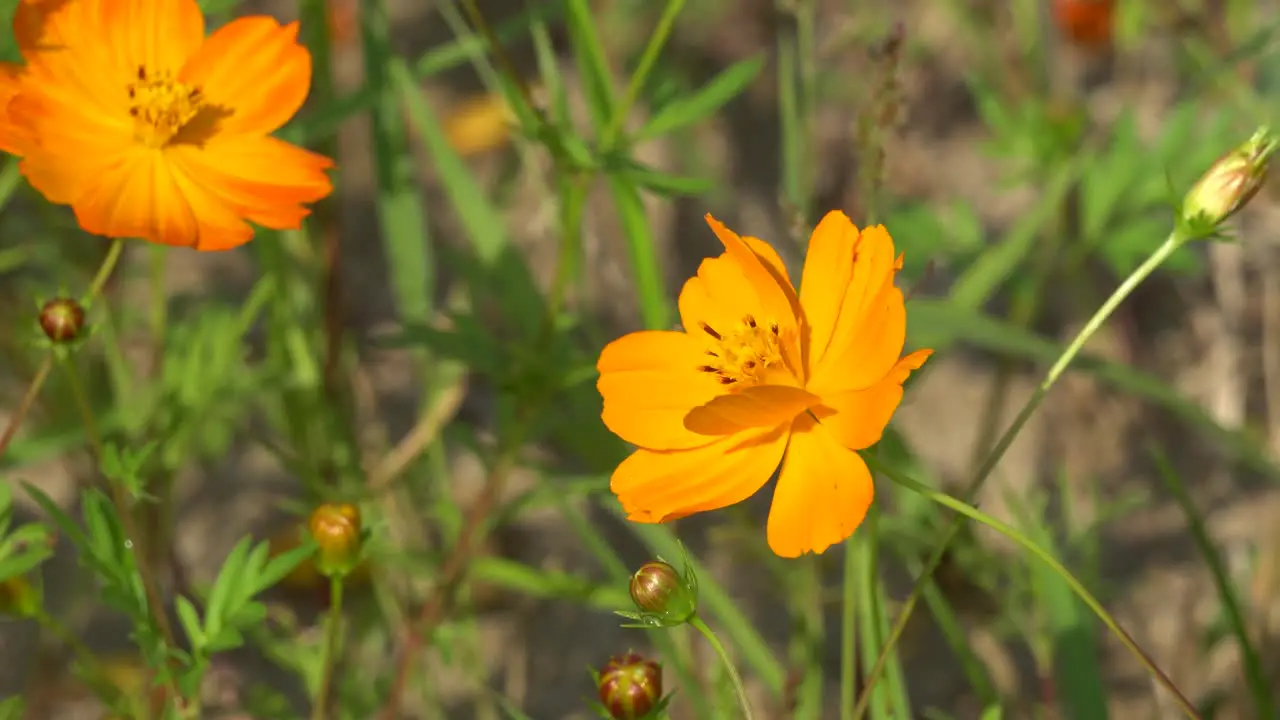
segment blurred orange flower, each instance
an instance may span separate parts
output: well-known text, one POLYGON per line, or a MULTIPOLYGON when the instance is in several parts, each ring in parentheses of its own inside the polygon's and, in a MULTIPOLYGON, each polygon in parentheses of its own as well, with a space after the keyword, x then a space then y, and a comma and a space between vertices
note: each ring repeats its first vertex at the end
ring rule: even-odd
POLYGON ((856 452, 877 443, 903 395, 903 383, 933 352, 923 349, 900 358, 905 342, 906 315, 903 295, 893 282, 902 265, 889 234, 881 225, 861 231, 841 212, 831 212, 813 230, 798 295, 778 254, 764 240, 739 236, 708 215, 707 220, 727 251, 704 261, 680 293, 679 305, 684 331, 645 331, 628 334, 605 347, 598 361, 604 421, 611 431, 639 448, 616 468, 610 484, 631 520, 644 523, 662 522, 739 503, 757 492, 781 465, 767 525, 769 547, 779 556, 796 557, 806 552, 819 553, 850 536, 865 516, 875 493, 869 468, 856 452))
POLYGON ((9 97, 5 121, 0 123, 0 147, 22 157, 20 168, 31 184, 52 202, 71 206, 85 231, 110 237, 138 237, 154 243, 222 251, 248 242, 255 232, 246 221, 274 229, 296 229, 309 211, 303 206, 327 196, 333 188, 325 171, 333 166, 332 160, 269 136, 295 114, 309 93, 311 56, 297 41, 298 23, 284 25, 265 15, 238 18, 206 38, 204 18, 195 0, 27 0, 15 13, 14 30, 25 65, 0 67, 0 102, 9 97))
POLYGON ((1096 49, 1109 45, 1112 39, 1115 10, 1115 0, 1053 0, 1053 13, 1059 30, 1067 40, 1079 46, 1090 49, 1096 49))

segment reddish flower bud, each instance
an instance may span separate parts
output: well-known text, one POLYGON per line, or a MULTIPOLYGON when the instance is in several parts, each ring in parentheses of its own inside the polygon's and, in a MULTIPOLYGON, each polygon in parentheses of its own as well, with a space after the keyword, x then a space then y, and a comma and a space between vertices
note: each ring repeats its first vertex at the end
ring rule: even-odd
POLYGON ((646 717, 662 701, 662 681, 661 668, 657 663, 634 652, 629 652, 623 655, 611 657, 598 674, 598 690, 601 703, 614 720, 639 720, 646 717))
POLYGON ((315 560, 316 566, 321 574, 330 577, 348 575, 359 563, 363 534, 360 511, 355 505, 326 503, 317 507, 310 516, 308 526, 312 538, 319 546, 315 560))
POLYGON ((85 322, 85 311, 78 301, 68 298, 55 298, 45 303, 42 307, 39 314, 39 323, 42 330, 48 339, 56 343, 68 342, 77 338, 82 330, 85 322))
POLYGON ((659 560, 643 564, 633 575, 630 584, 630 596, 637 606, 644 614, 658 618, 662 625, 671 626, 685 623, 695 614, 697 603, 696 589, 670 564, 659 560))

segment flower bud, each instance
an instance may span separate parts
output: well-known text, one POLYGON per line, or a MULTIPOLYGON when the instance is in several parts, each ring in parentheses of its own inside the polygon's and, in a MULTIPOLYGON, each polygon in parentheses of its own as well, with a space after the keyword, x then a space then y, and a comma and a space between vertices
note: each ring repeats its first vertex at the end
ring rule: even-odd
POLYGON ((1226 220, 1245 206, 1264 184, 1269 169, 1270 159, 1277 148, 1278 139, 1265 127, 1258 130, 1249 140, 1221 158, 1198 180, 1185 197, 1183 211, 1185 220, 1198 219, 1216 226, 1226 220))
POLYGON ((328 577, 345 576, 359 564, 363 537, 360 512, 356 505, 327 503, 319 506, 309 515, 308 528, 311 536, 318 546, 315 563, 320 573, 328 577))
POLYGON ((597 682, 600 701, 613 720, 638 720, 649 715, 662 700, 662 679, 661 668, 657 663, 634 652, 610 658, 598 675, 597 682))
POLYGON ((39 325, 47 338, 56 343, 63 343, 71 341, 77 338, 84 327, 85 313, 83 308, 78 301, 70 298, 56 298, 46 302, 41 308, 38 317, 39 325))
POLYGON ((669 564, 660 560, 643 564, 633 575, 630 584, 630 594, 637 607, 645 613, 660 616, 666 624, 675 625, 684 623, 692 617, 696 609, 696 594, 690 591, 681 575, 669 564))
POLYGON ((33 583, 32 578, 25 575, 17 575, 0 582, 0 615, 6 615, 22 618, 30 618, 35 617, 41 612, 42 594, 40 583, 37 577, 33 583))

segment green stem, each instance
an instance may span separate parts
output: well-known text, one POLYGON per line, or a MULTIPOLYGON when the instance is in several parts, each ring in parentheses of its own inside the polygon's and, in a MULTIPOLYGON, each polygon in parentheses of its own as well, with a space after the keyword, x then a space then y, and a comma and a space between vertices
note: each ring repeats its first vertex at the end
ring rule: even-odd
POLYGON ((123 252, 124 243, 122 239, 117 238, 112 241, 107 254, 94 277, 87 292, 86 300, 93 300, 100 294, 111 276, 123 252))
MULTIPOLYGON (((971 502, 1021 430, 1047 394, 1089 340, 1129 295, 1186 241, 1176 230, 1137 268, 1125 279, 1086 323, 1048 372, 1045 378, 1001 437, 973 478, 964 494, 965 499, 971 502)), ((947 548, 962 526, 964 517, 956 516, 951 521, 943 538, 935 547, 897 617, 884 646, 866 680, 865 689, 854 713, 855 720, 861 718, 867 707, 869 692, 885 669, 886 662, 902 633, 926 584, 938 566, 947 548)))
POLYGON ((643 51, 636 69, 632 75, 621 101, 615 108, 612 118, 602 134, 599 147, 602 154, 606 154, 614 148, 622 133, 627 117, 674 27, 675 21, 685 5, 685 0, 669 0, 660 18, 643 51))
POLYGON ((753 715, 743 682, 727 651, 710 628, 696 613, 688 622, 695 628, 708 640, 726 668, 736 691, 743 714, 744 720, 753 720, 753 715))
MULTIPOLYGON (((149 551, 154 539, 140 532, 124 482, 119 480, 112 480, 108 482, 113 504, 127 538, 132 538, 135 550, 135 566, 144 591, 148 613, 166 648, 165 655, 179 647, 168 619, 151 560, 155 555, 149 551)), ((86 432, 95 460, 101 465, 104 457, 104 444, 86 390, 70 360, 65 360, 63 364, 73 399, 82 417, 86 432)), ((183 697, 171 675, 167 687, 171 701, 175 702, 183 697)))
POLYGON ((843 569, 842 600, 841 655, 840 695, 839 704, 841 720, 848 720, 853 717, 858 671, 856 655, 856 607, 858 564, 858 558, 852 537, 845 544, 845 553, 843 569))
POLYGON ((1016 529, 979 510, 944 493, 927 486, 888 466, 871 456, 866 456, 869 466, 895 483, 955 511, 961 516, 977 521, 1001 534, 1037 558, 1057 574, 1080 599, 1141 663, 1161 685, 1167 689, 1188 718, 1199 720, 1199 716, 1193 704, 1180 692, 1172 681, 1079 580, 1064 566, 1047 551, 1016 529))
POLYGON ((312 720, 324 720, 326 713, 334 669, 337 663, 343 598, 343 581, 341 576, 336 575, 330 578, 330 591, 331 599, 327 625, 327 635, 320 681, 311 715, 312 720))

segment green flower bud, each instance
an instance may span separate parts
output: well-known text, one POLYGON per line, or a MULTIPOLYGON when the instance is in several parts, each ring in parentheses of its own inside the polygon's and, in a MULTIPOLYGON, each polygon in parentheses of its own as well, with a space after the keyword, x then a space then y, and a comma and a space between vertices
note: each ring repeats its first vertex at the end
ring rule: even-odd
POLYGON ((660 665, 634 652, 610 658, 598 674, 597 681, 600 702, 613 720, 637 720, 648 717, 662 702, 662 675, 660 665))
POLYGON ((316 568, 326 577, 345 576, 359 564, 363 538, 360 509, 354 505, 327 503, 319 506, 309 515, 308 528, 311 536, 318 546, 315 562, 316 568))
POLYGON ((698 592, 696 578, 687 564, 683 575, 668 563, 659 559, 642 565, 633 575, 630 582, 630 596, 640 612, 617 612, 621 616, 638 621, 636 627, 674 627, 688 622, 697 614, 698 592))
POLYGON ((41 328, 47 338, 54 343, 64 343, 69 342, 77 338, 83 329, 85 321, 85 311, 78 301, 70 298, 55 298, 44 303, 39 312, 38 321, 41 328))
POLYGON ((1197 220, 1216 226, 1233 215, 1246 205, 1264 184, 1269 170, 1270 160, 1280 142, 1266 127, 1258 130, 1250 139, 1215 162, 1196 183, 1186 195, 1183 206, 1183 217, 1189 221, 1197 220))

